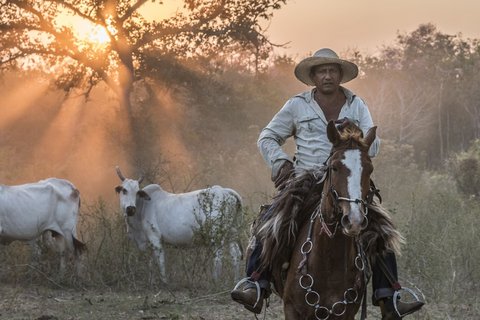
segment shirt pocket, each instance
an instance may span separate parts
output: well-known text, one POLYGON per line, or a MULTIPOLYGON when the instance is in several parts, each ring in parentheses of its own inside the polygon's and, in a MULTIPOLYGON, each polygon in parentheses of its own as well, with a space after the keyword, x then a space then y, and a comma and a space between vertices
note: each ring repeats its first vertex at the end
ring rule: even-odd
POLYGON ((321 119, 318 115, 308 115, 299 118, 298 122, 297 135, 301 137, 306 137, 319 136, 324 130, 325 125, 323 125, 323 123, 321 119))

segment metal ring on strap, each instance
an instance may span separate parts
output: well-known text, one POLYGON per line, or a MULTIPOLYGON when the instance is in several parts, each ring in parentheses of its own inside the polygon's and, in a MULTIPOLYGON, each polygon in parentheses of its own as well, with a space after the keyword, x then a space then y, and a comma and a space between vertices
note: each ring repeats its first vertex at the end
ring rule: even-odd
POLYGON ((299 284, 303 289, 307 290, 311 288, 312 287, 314 282, 313 278, 310 274, 306 274, 301 276, 300 276, 299 280, 299 284), (303 282, 304 279, 307 279, 311 282, 307 285, 304 285, 303 282))
POLYGON ((358 294, 357 290, 356 290, 352 288, 348 288, 344 293, 344 298, 346 302, 351 304, 356 302, 358 298, 358 294), (350 294, 351 293, 354 295, 350 296, 350 294))
POLYGON ((321 306, 315 309, 315 316, 317 320, 325 320, 329 318, 331 314, 331 312, 328 308, 321 306), (324 314, 319 314, 322 313, 324 314))
POLYGON ((305 300, 307 304, 314 307, 318 305, 320 301, 320 296, 316 291, 312 290, 307 290, 307 292, 305 295, 305 300), (310 302, 309 299, 309 295, 311 300, 312 296, 314 297, 312 298, 316 300, 315 302, 310 302))
POLYGON ((313 243, 309 238, 302 244, 301 248, 301 252, 302 254, 306 254, 310 253, 313 247, 313 243))
POLYGON ((367 228, 369 222, 366 214, 364 214, 364 219, 361 224, 361 227, 360 225, 361 230, 363 230, 367 228))
POLYGON ((331 309, 331 313, 336 316, 342 316, 346 311, 346 305, 347 305, 346 301, 338 301, 333 304, 331 309), (340 307, 340 308, 338 307, 339 305, 340 307), (338 310, 335 309, 340 309, 338 310))
POLYGON ((355 266, 356 266, 358 270, 363 271, 365 269, 365 265, 364 261, 360 255, 359 253, 355 258, 355 266))

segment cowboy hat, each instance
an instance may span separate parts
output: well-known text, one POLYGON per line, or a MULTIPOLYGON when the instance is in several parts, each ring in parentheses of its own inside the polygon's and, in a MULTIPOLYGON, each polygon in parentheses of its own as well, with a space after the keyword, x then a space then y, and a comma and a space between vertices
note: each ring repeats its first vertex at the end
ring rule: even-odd
POLYGON ((335 63, 340 65, 343 75, 341 82, 342 83, 348 82, 358 76, 358 69, 357 65, 351 62, 344 60, 340 59, 336 53, 332 50, 328 48, 324 48, 315 52, 313 56, 306 58, 299 62, 294 71, 296 77, 302 82, 308 85, 314 86, 315 85, 310 77, 311 68, 318 65, 335 63))

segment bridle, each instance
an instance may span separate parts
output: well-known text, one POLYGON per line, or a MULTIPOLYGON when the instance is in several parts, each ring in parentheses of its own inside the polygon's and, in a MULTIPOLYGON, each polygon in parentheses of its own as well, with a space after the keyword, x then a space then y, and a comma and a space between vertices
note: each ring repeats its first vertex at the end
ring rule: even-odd
POLYGON ((345 290, 343 294, 343 300, 336 301, 330 308, 320 304, 320 295, 313 287, 314 283, 314 279, 312 275, 308 273, 307 266, 308 256, 313 248, 313 240, 312 236, 314 223, 316 219, 320 220, 321 229, 320 234, 325 233, 330 239, 334 237, 339 224, 344 225, 348 216, 344 215, 340 206, 341 201, 361 204, 364 210, 362 210, 364 218, 361 228, 362 230, 366 228, 368 224, 367 214, 370 201, 378 191, 376 188, 370 188, 368 193, 366 199, 351 198, 340 196, 333 186, 331 178, 332 172, 332 167, 330 162, 332 155, 336 152, 343 151, 346 149, 340 149, 332 152, 319 172, 322 176, 317 183, 319 184, 328 182, 328 191, 326 195, 323 190, 320 202, 312 214, 310 220, 308 230, 307 237, 300 250, 303 258, 298 267, 300 275, 299 280, 299 286, 306 291, 305 296, 305 302, 310 306, 314 308, 314 315, 317 320, 326 320, 332 315, 339 317, 345 314, 348 304, 356 304, 363 294, 363 302, 362 319, 366 318, 366 285, 370 277, 370 270, 367 258, 361 242, 358 236, 355 236, 356 254, 354 260, 355 267, 358 271, 353 286, 345 290), (341 213, 342 217, 339 221, 329 222, 325 221, 322 210, 323 204, 326 196, 331 196, 333 200, 335 217, 341 213), (333 233, 329 227, 334 225, 333 233), (365 287, 362 289, 362 279, 365 287))
MULTIPOLYGON (((363 218, 362 224, 360 227, 363 231, 368 225, 368 208, 367 204, 370 204, 374 196, 369 194, 374 191, 370 188, 365 199, 351 198, 340 196, 338 192, 333 185, 331 177, 332 175, 333 167, 331 164, 331 159, 334 154, 341 151, 345 151, 347 149, 339 149, 341 150, 336 150, 331 153, 325 162, 323 169, 324 173, 323 177, 319 180, 318 184, 328 182, 328 190, 327 195, 323 190, 321 196, 321 200, 318 208, 317 209, 321 211, 321 207, 326 196, 332 196, 334 210, 333 211, 335 217, 341 215, 340 223, 344 228, 347 224, 348 216, 343 214, 343 211, 340 205, 342 201, 351 203, 355 203, 361 205, 363 218)), ((323 215, 320 211, 320 215, 323 216, 323 215)), ((347 235, 349 233, 344 233, 347 235)))

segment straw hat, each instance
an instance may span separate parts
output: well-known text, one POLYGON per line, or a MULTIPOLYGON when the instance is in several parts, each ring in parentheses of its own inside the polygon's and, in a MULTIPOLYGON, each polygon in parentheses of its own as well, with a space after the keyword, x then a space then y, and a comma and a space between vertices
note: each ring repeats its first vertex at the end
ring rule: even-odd
POLYGON ((340 59, 336 53, 332 50, 328 48, 324 48, 315 52, 313 56, 303 59, 295 68, 294 72, 296 77, 302 82, 308 85, 314 86, 315 85, 311 79, 310 74, 311 68, 318 65, 335 63, 340 65, 343 71, 343 75, 341 83, 345 83, 357 77, 358 73, 358 69, 357 65, 351 62, 344 60, 340 59))

